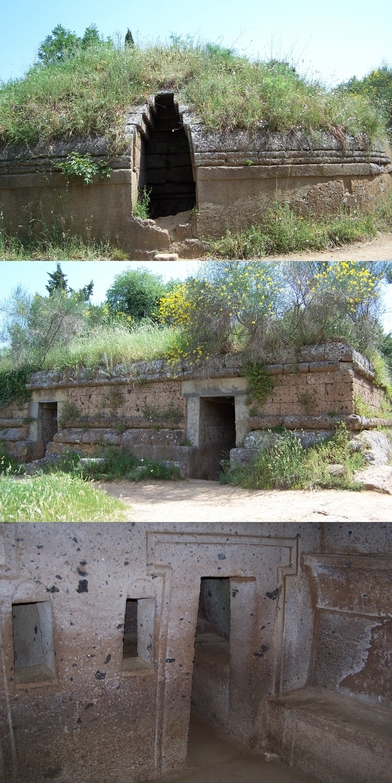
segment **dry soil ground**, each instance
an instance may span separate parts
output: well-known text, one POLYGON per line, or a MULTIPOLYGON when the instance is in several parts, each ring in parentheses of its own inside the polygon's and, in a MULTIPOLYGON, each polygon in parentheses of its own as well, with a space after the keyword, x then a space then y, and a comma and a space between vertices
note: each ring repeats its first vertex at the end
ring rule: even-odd
POLYGON ((133 483, 126 481, 99 484, 106 492, 129 503, 129 521, 142 522, 304 522, 392 522, 392 495, 371 491, 354 492, 342 490, 294 491, 268 490, 264 491, 248 490, 233 486, 221 485, 217 482, 190 479, 176 482, 161 481, 133 483))

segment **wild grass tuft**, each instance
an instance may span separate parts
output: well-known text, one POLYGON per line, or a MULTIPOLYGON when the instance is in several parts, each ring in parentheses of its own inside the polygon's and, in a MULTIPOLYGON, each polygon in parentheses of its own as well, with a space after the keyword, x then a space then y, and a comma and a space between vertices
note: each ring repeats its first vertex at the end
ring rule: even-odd
POLYGON ((124 521, 127 507, 122 501, 110 497, 80 478, 61 473, 50 475, 34 476, 20 479, 7 476, 0 476, 0 522, 68 522, 105 522, 124 521))
POLYGON ((151 323, 143 323, 131 331, 124 326, 106 327, 99 327, 91 329, 88 333, 74 338, 68 347, 61 346, 52 348, 45 360, 45 369, 53 369, 76 368, 82 366, 88 368, 95 368, 100 367, 110 371, 119 363, 126 364, 138 361, 148 361, 163 357, 166 353, 173 339, 173 328, 164 327, 151 323))
POLYGON ((271 255, 286 254, 294 252, 319 251, 375 237, 378 231, 390 231, 392 227, 392 197, 384 205, 369 213, 349 214, 342 212, 335 216, 327 215, 320 217, 313 216, 305 217, 297 215, 289 205, 276 202, 266 213, 261 223, 246 230, 235 233, 228 230, 223 238, 216 240, 209 240, 207 243, 212 256, 217 258, 238 259, 258 258, 271 255))
POLYGON ((361 486, 353 480, 353 473, 365 465, 362 456, 358 453, 351 453, 349 446, 349 434, 342 424, 330 439, 304 449, 297 436, 289 430, 274 436, 271 446, 260 451, 251 464, 243 466, 226 467, 221 476, 221 482, 239 484, 245 488, 260 489, 310 489, 316 487, 360 490, 361 486), (331 474, 328 467, 332 464, 343 465, 344 471, 341 475, 331 474))
POLYGON ((124 251, 111 245, 107 242, 101 242, 89 241, 69 233, 64 235, 55 228, 51 230, 44 227, 41 236, 34 236, 22 238, 17 236, 11 236, 5 233, 0 227, 0 260, 61 260, 125 260, 129 257, 124 251))

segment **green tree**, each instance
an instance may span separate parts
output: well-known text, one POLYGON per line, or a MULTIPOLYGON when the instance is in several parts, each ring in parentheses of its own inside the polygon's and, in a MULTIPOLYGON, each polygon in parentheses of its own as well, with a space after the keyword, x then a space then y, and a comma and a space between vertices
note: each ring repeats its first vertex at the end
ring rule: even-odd
POLYGON ((45 287, 49 294, 49 297, 53 296, 55 292, 62 291, 67 295, 75 295, 78 300, 89 302, 93 292, 94 284, 92 280, 86 285, 77 291, 69 287, 66 276, 62 271, 60 263, 57 263, 56 271, 52 273, 48 273, 49 282, 45 287))
POLYGON ((73 32, 64 28, 60 23, 54 27, 51 34, 48 35, 41 44, 38 50, 38 59, 41 64, 46 66, 56 64, 62 62, 68 58, 76 55, 80 47, 80 38, 73 32))
POLYGON ((108 45, 108 41, 104 42, 99 33, 97 26, 94 23, 87 27, 82 37, 80 37, 70 30, 66 29, 59 23, 44 40, 41 44, 38 50, 38 59, 39 63, 45 66, 61 63, 68 59, 76 56, 81 50, 102 44, 108 45))
POLYGON ((367 75, 360 80, 355 77, 351 78, 348 82, 341 85, 339 89, 348 91, 348 92, 360 95, 366 98, 374 105, 388 115, 388 127, 392 129, 392 68, 384 63, 377 69, 373 70, 367 75))
POLYGON ((92 46, 98 45, 102 43, 102 39, 100 35, 97 27, 95 24, 91 24, 91 25, 87 27, 81 40, 82 50, 92 46))
POLYGON ((15 366, 31 365, 42 366, 50 350, 56 345, 67 346, 74 336, 89 328, 89 300, 93 291, 93 281, 77 291, 69 287, 66 276, 62 270, 61 265, 57 262, 56 271, 48 273, 49 281, 46 287, 48 293, 47 297, 36 294, 32 296, 19 285, 2 308, 6 315, 3 337, 9 344, 9 356, 15 366))
POLYGON ((134 41, 131 30, 128 27, 125 37, 125 45, 128 46, 134 46, 134 41))
POLYGON ((10 299, 3 308, 6 313, 5 327, 3 331, 3 336, 8 342, 10 346, 10 354, 15 367, 33 364, 37 366, 42 366, 48 353, 54 345, 68 345, 73 337, 87 327, 87 303, 74 294, 67 295, 63 290, 54 291, 50 297, 44 297, 38 294, 32 296, 19 287, 12 295, 10 299))
POLYGON ((158 309, 160 299, 165 292, 166 288, 161 276, 153 274, 141 268, 134 270, 128 269, 116 276, 112 285, 106 293, 106 302, 112 314, 122 313, 131 317, 134 321, 139 322, 144 319, 159 320, 158 309))

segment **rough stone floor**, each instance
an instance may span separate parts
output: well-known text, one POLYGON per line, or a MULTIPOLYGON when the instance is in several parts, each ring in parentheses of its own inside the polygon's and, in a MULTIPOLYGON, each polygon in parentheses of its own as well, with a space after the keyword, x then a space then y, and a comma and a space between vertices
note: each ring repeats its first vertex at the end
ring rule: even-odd
POLYGON ((193 712, 191 718, 187 764, 186 770, 173 776, 161 778, 161 783, 318 783, 316 779, 276 760, 266 761, 264 754, 250 752, 247 748, 231 739, 220 736, 215 728, 206 720, 193 712))

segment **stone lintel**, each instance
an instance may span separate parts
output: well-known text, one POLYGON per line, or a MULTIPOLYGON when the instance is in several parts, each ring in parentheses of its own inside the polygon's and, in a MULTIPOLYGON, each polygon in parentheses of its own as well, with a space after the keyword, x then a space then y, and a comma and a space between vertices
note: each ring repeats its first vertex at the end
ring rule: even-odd
POLYGON ((198 379, 182 381, 181 388, 181 393, 183 397, 217 396, 235 396, 241 394, 246 394, 248 382, 246 378, 242 377, 216 378, 213 381, 209 378, 198 379))

